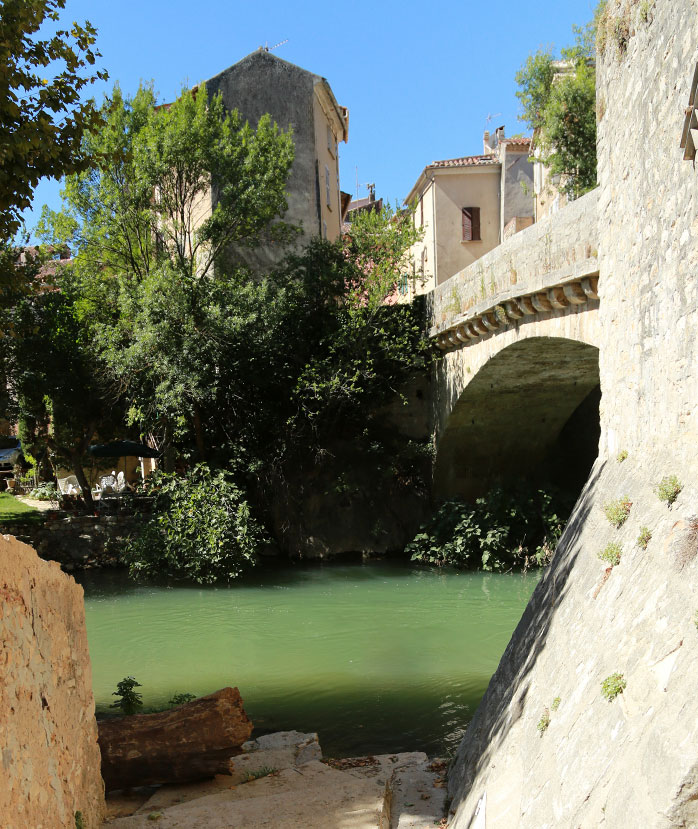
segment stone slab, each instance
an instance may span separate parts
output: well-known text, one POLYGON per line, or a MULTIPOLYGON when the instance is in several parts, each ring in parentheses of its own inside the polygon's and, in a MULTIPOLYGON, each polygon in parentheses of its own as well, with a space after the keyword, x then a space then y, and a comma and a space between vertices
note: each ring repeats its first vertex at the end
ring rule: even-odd
POLYGON ((160 829, 272 829, 327 829, 340 826, 344 829, 387 829, 383 816, 385 788, 372 781, 362 779, 331 768, 317 761, 312 761, 299 768, 287 769, 277 774, 153 813, 136 815, 111 822, 109 826, 121 829, 145 829, 156 825, 160 829))

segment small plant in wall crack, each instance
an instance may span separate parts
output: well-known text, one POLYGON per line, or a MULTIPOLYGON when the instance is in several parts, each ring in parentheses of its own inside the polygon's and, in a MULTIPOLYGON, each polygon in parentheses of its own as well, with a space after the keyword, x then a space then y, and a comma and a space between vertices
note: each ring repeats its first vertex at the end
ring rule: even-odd
POLYGON ((607 518, 611 525, 617 528, 621 527, 626 520, 631 510, 632 504, 628 496, 624 496, 616 500, 608 503, 604 506, 604 511, 607 518))
POLYGON ((670 506, 674 503, 683 487, 676 475, 670 475, 662 478, 654 490, 659 500, 664 501, 670 506))
POLYGON ((615 542, 610 542, 603 550, 598 553, 598 558, 603 561, 606 562, 612 566, 617 566, 620 562, 622 554, 622 549, 621 545, 615 542))
POLYGON ((552 702, 551 707, 551 711, 555 712, 556 711, 557 711, 559 707, 561 702, 561 698, 557 695, 552 702))
POLYGON ((621 463, 628 458, 628 454, 627 450, 621 450, 618 454, 616 458, 617 462, 621 463))
POLYGON ((652 533, 647 526, 642 526, 637 540, 637 546, 644 550, 647 548, 648 544, 652 537, 652 533))
POLYGON ((698 610, 696 610, 693 617, 693 620, 697 630, 698 630, 698 610))
POLYGON ((549 709, 545 707, 543 713, 537 724, 537 729, 541 738, 549 726, 551 721, 549 709))
POLYGON ((627 686, 627 683, 622 673, 615 672, 607 677, 601 684, 601 689, 602 695, 607 701, 611 702, 620 694, 624 691, 627 686))

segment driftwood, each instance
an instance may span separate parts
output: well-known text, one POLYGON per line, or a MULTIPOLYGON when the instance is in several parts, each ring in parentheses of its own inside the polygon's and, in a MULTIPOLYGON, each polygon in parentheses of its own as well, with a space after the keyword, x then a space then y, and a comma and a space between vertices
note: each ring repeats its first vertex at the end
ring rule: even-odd
POLYGON ((212 777, 216 774, 230 772, 230 757, 240 753, 239 747, 250 737, 253 727, 242 706, 242 701, 238 689, 228 687, 162 713, 135 715, 98 722, 99 742, 102 759, 102 773, 107 791, 141 785, 198 780, 212 777))

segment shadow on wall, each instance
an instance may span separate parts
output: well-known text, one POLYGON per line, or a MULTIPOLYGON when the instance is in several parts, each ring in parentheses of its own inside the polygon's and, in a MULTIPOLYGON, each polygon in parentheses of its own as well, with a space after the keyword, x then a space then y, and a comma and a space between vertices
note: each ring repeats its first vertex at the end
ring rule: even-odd
POLYGON ((577 504, 557 549, 553 562, 536 588, 467 731, 459 754, 449 773, 450 793, 453 799, 451 808, 454 812, 468 793, 477 775, 486 769, 511 728, 523 713, 529 685, 528 678, 545 646, 548 632, 556 612, 567 592, 569 578, 579 553, 578 542, 584 524, 592 508, 594 490, 606 464, 597 462, 577 504))

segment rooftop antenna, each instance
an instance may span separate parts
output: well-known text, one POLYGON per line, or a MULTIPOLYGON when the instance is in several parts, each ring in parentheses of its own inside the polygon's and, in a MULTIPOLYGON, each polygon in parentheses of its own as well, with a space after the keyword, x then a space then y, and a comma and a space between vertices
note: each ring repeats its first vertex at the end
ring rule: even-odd
POLYGON ((487 118, 486 116, 485 130, 488 130, 489 126, 489 124, 493 119, 502 115, 502 113, 488 113, 487 118))
POLYGON ((269 52, 274 50, 288 42, 288 38, 281 41, 270 47, 267 40, 263 48, 265 52, 269 52))

